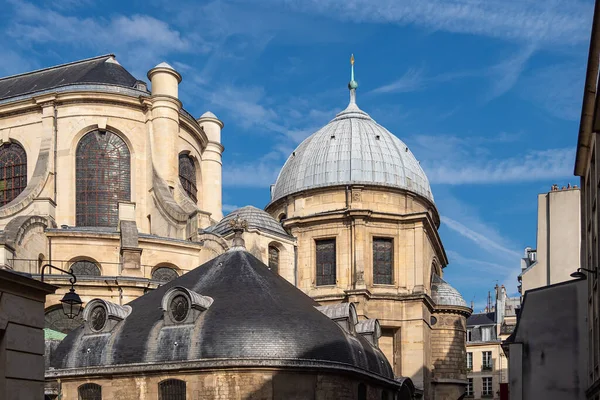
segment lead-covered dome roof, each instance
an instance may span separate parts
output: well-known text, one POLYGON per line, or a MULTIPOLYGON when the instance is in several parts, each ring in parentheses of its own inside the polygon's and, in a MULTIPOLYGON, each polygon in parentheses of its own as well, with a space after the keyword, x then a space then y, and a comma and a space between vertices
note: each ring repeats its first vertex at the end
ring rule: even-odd
POLYGON ((319 304, 266 266, 262 262, 245 250, 230 250, 201 266, 129 303, 131 312, 107 334, 89 334, 85 325, 70 332, 58 347, 50 364, 57 369, 80 369, 90 367, 120 366, 144 363, 152 364, 191 361, 203 361, 206 367, 243 366, 251 362, 263 366, 276 365, 290 367, 320 367, 366 372, 388 380, 394 379, 392 368, 380 349, 372 345, 361 335, 348 332, 316 308, 319 304), (189 290, 194 296, 205 299, 204 310, 196 319, 184 323, 167 325, 163 311, 165 299, 171 290, 189 290))
POLYGON ((230 213, 226 216, 218 223, 206 229, 208 231, 224 237, 233 233, 233 229, 229 223, 237 218, 247 221, 249 231, 255 229, 265 233, 269 233, 290 239, 294 239, 283 228, 281 224, 265 211, 253 206, 248 205, 235 210, 230 213))
POLYGON ((427 176, 406 144, 374 120, 357 106, 355 99, 355 89, 357 85, 353 79, 354 86, 350 86, 351 98, 350 105, 325 126, 304 140, 289 157, 282 169, 272 190, 271 202, 301 191, 322 187, 353 184, 377 185, 404 189, 424 197, 433 202, 433 197, 427 176))
POLYGON ((435 273, 432 277, 431 285, 432 299, 437 306, 453 306, 468 307, 464 299, 460 293, 453 287, 443 279, 436 274, 435 273))

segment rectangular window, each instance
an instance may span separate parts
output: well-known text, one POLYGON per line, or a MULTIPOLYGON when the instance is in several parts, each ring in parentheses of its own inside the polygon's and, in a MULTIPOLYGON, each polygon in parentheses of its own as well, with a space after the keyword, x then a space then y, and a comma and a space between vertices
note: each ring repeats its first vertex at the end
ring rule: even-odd
POLYGON ((472 329, 468 329, 467 332, 467 342, 471 342, 472 340, 472 329))
POLYGON ((493 395, 492 388, 492 377, 483 377, 483 386, 482 395, 485 396, 491 396, 493 395))
POLYGON ((468 371, 472 371, 473 365, 473 353, 471 352, 467 352, 467 369, 468 371))
POLYGON ((473 378, 468 378, 468 381, 466 391, 466 396, 472 396, 474 395, 473 388, 473 378))
POLYGON ((491 341, 496 339, 495 331, 495 327, 481 327, 481 340, 484 341, 491 341))
POLYGON ((336 285, 336 243, 335 239, 328 239, 324 240, 316 240, 316 286, 329 285, 336 285))
POLYGON ((492 360, 491 351, 483 351, 482 353, 482 357, 483 361, 482 368, 484 370, 491 370, 492 368, 492 360))
POLYGON ((393 239, 383 238, 373 238, 373 280, 374 284, 393 284, 393 239))

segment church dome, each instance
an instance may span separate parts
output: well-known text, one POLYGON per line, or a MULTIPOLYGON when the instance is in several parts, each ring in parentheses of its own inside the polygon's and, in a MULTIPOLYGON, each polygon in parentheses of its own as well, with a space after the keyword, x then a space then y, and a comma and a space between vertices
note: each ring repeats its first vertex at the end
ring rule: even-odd
POLYGON ((419 163, 406 144, 374 120, 357 106, 355 99, 356 83, 353 78, 349 86, 351 96, 350 105, 325 126, 304 140, 289 157, 282 169, 272 190, 271 203, 289 195, 314 188, 353 184, 374 185, 404 189, 426 198, 433 202, 433 197, 428 179, 419 163))
POLYGON ((281 224, 265 211, 249 205, 233 211, 226 216, 218 223, 206 229, 208 231, 224 237, 234 232, 230 224, 231 221, 238 218, 247 222, 249 231, 255 229, 265 233, 269 233, 288 238, 290 238, 290 236, 283 228, 281 224))
POLYGON ((458 291, 448 283, 440 277, 438 275, 434 274, 432 278, 432 287, 431 291, 432 293, 431 297, 437 306, 453 306, 468 307, 464 299, 458 291))

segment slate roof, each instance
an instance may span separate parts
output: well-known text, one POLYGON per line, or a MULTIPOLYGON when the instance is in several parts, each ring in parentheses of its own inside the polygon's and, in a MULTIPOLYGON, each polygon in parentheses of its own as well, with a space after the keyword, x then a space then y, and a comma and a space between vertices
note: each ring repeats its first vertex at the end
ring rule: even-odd
POLYGON ((432 299, 438 306, 442 305, 453 306, 457 306, 468 307, 464 299, 457 290, 436 274, 434 274, 432 278, 432 299))
POLYGON ((325 363, 331 368, 350 367, 389 379, 394 379, 392 368, 382 352, 360 335, 347 333, 338 324, 316 309, 317 303, 283 278, 272 272, 259 260, 244 250, 230 250, 201 266, 128 304, 132 309, 131 313, 108 334, 85 335, 83 326, 68 334, 58 347, 52 361, 54 368, 80 368, 92 366, 114 366, 143 363, 154 364, 162 362, 208 360, 240 362, 244 360, 287 360, 314 365, 325 363), (164 326, 161 302, 166 291, 175 286, 183 287, 205 296, 209 296, 215 301, 191 324, 164 326))
POLYGON ((433 197, 428 179, 416 158, 405 143, 371 118, 367 113, 358 108, 352 91, 351 100, 347 108, 326 125, 303 141, 289 157, 280 172, 272 191, 271 203, 294 193, 315 188, 351 184, 374 185, 404 189, 424 197, 433 202, 433 197))
POLYGON ((70 85, 83 84, 105 84, 133 88, 138 80, 134 77, 116 61, 114 55, 110 54, 101 56, 30 72, 12 76, 0 78, 0 100, 16 97, 70 85))
POLYGON ((487 313, 480 313, 472 314, 467 320, 467 326, 491 325, 495 325, 495 312, 491 312, 487 313))
POLYGON ((283 229, 282 225, 269 214, 263 210, 249 205, 233 211, 222 219, 220 222, 205 230, 222 236, 226 236, 233 233, 229 222, 237 217, 248 222, 248 229, 256 229, 260 231, 285 237, 292 240, 294 238, 283 229))

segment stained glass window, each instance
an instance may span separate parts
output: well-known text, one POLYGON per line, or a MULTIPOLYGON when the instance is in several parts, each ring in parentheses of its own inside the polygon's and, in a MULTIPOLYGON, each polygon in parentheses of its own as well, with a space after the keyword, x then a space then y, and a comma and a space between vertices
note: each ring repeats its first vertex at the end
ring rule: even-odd
POLYGON ((91 261, 84 260, 80 260, 72 264, 70 268, 76 276, 100 276, 101 274, 99 267, 95 263, 91 261))
POLYGON ((27 182, 27 163, 26 152, 19 144, 13 143, 5 143, 0 148, 0 206, 4 206, 14 199, 26 188, 27 182))
POLYGON ((51 329, 55 331, 61 332, 66 334, 79 327, 83 324, 82 313, 81 313, 73 319, 69 319, 64 313, 62 306, 57 306, 48 310, 45 314, 45 328, 51 329))
POLYGON ((91 383, 87 383, 82 385, 78 387, 78 394, 79 400, 102 400, 101 386, 97 384, 91 383))
POLYGON ((194 203, 197 203, 196 169, 194 161, 189 155, 185 154, 179 154, 179 178, 182 185, 187 195, 191 198, 194 203))
POLYGON ((269 253, 268 268, 272 271, 276 273, 278 273, 279 267, 279 250, 274 246, 269 246, 269 253))
POLYGON ((167 267, 160 267, 155 269, 152 273, 152 279, 157 281, 164 282, 168 282, 177 278, 178 278, 178 274, 173 268, 167 267))
POLYGON ((324 240, 316 240, 316 282, 317 286, 326 285, 336 285, 336 244, 335 239, 328 239, 324 240))
POLYGON ((374 238, 373 243, 373 280, 375 284, 393 284, 393 240, 386 238, 374 238))
POLYGON ((186 385, 185 381, 174 379, 169 379, 159 383, 159 400, 186 400, 186 385))
POLYGON ((81 139, 78 145, 76 155, 76 225, 81 226, 104 226, 115 227, 118 222, 118 201, 130 201, 131 190, 130 175, 130 153, 125 142, 118 135, 108 132, 95 131, 87 134, 81 139))

